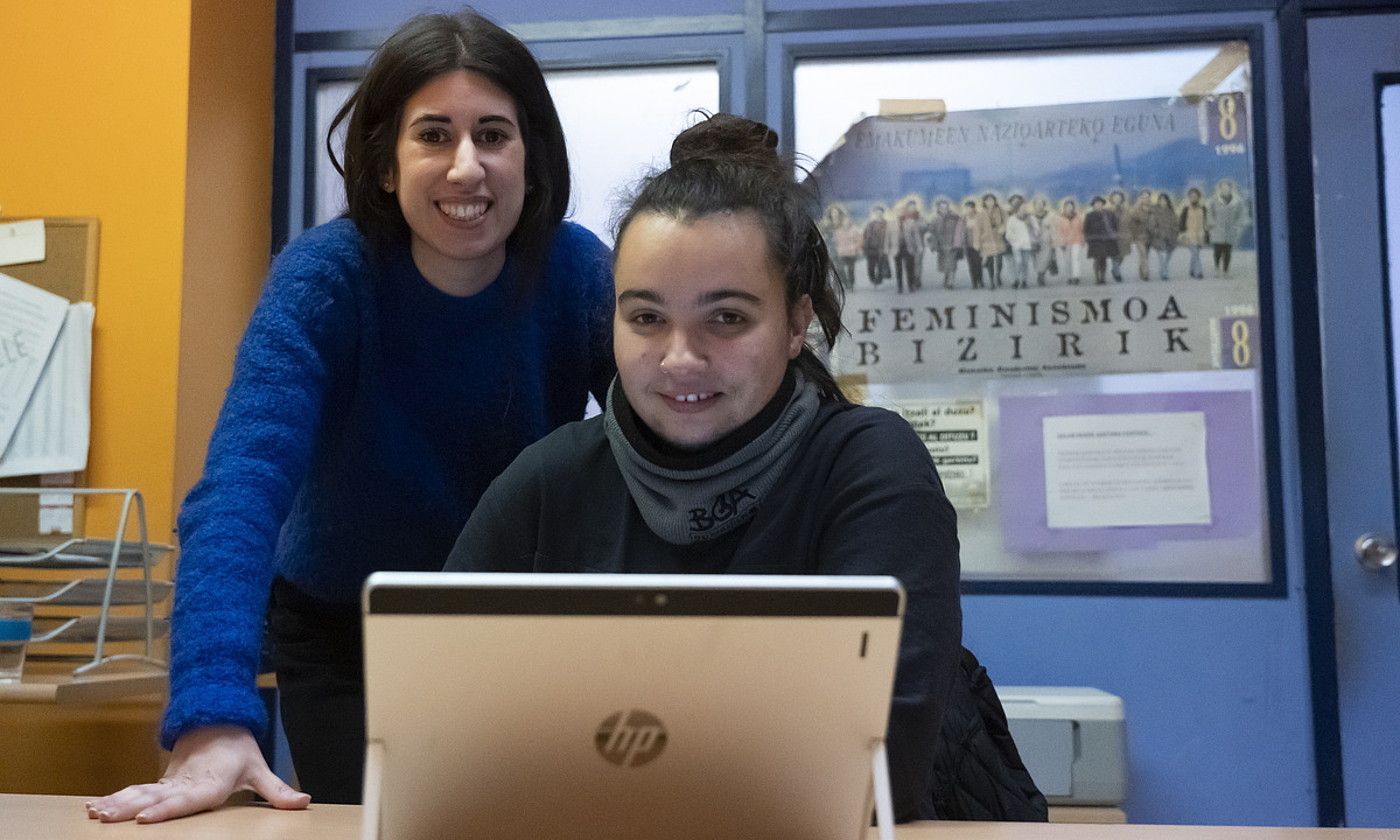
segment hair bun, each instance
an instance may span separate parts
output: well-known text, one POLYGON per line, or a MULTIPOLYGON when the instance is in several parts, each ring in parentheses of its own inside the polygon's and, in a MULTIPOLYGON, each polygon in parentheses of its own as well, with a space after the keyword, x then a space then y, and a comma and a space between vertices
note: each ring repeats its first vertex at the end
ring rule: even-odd
POLYGON ((726 162, 779 172, 784 171, 777 152, 778 135, 765 124, 728 113, 716 113, 682 131, 673 142, 670 153, 670 164, 675 166, 687 161, 705 160, 726 162))

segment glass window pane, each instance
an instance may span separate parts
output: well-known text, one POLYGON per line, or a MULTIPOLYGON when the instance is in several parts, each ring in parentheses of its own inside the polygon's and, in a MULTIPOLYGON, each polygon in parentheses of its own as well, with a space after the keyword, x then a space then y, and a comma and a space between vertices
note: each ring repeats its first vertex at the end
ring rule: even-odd
MULTIPOLYGON (((1391 377, 1400 369, 1400 344, 1397 340, 1397 333, 1400 329, 1400 84, 1392 84, 1382 88, 1380 100, 1383 194, 1387 262, 1386 271, 1386 284, 1388 291, 1391 356, 1391 377)), ((1392 407, 1392 419, 1400 423, 1400 405, 1392 407)), ((1392 430, 1394 440, 1400 440, 1400 427, 1392 430)), ((1392 380, 1391 393, 1393 397, 1400 393, 1392 380)), ((1400 452, 1395 452, 1394 457, 1400 458, 1400 452)), ((1395 468, 1400 475, 1400 463, 1395 468)))
POLYGON ((686 65, 667 65, 548 71, 545 75, 565 130, 573 176, 571 217, 611 244, 611 220, 618 200, 645 171, 666 163, 672 139, 688 124, 692 110, 719 110, 719 72, 713 63, 686 65))
POLYGON ((821 220, 847 289, 845 335, 833 355, 832 367, 860 399, 900 411, 923 436, 959 514, 965 578, 1146 583, 1268 583, 1271 575, 1262 426, 1261 344, 1255 198, 1248 45, 1235 41, 1162 47, 799 60, 794 69, 795 148, 814 162, 810 175, 822 202, 821 220))
MULTIPOLYGON (((343 180, 333 167, 325 146, 325 139, 334 116, 348 99, 358 84, 357 80, 322 81, 315 90, 316 102, 315 107, 316 121, 314 139, 317 148, 315 177, 314 216, 315 224, 321 224, 334 218, 346 210, 346 202, 343 180)), ((343 161, 345 123, 342 123, 332 141, 338 159, 343 161)))

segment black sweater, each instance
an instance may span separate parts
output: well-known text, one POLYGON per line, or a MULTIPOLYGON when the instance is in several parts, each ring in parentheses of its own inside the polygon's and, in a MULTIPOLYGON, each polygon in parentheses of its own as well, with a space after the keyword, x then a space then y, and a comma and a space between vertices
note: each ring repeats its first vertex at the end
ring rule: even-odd
POLYGON ((896 817, 901 821, 934 818, 930 793, 934 747, 951 686, 957 677, 961 634, 956 516, 923 443, 902 418, 880 409, 825 402, 787 471, 747 525, 713 541, 678 547, 662 540, 649 529, 633 502, 606 439, 601 417, 564 426, 529 448, 489 487, 464 529, 446 565, 446 571, 894 575, 905 587, 908 598, 887 744, 896 817))

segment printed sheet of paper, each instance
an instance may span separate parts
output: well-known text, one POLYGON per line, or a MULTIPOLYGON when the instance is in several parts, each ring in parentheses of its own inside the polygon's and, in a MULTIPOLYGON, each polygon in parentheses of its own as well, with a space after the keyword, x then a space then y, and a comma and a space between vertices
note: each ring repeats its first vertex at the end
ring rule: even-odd
POLYGON ((76 474, 69 472, 39 475, 39 486, 47 488, 58 488, 60 492, 44 492, 39 495, 38 526, 38 533, 42 535, 61 534, 72 534, 74 519, 74 493, 60 491, 74 488, 76 481, 76 474))
MULTIPOLYGON (((85 469, 89 450, 92 330, 94 309, 91 303, 83 302, 70 305, 57 340, 7 448, 0 457, 0 477, 77 472, 85 469)), ((71 519, 71 495, 67 514, 71 519)))
POLYGON ((983 401, 979 399, 928 399, 924 400, 901 400, 888 405, 906 419, 924 442, 936 466, 948 497, 956 509, 962 510, 985 509, 989 503, 989 452, 987 440, 987 418, 983 401))
POLYGON ((0 266, 13 265, 43 261, 46 257, 46 235, 43 219, 37 219, 18 222, 0 224, 0 266))
POLYGON ((29 402, 65 319, 70 304, 66 299, 25 283, 7 275, 0 274, 0 454, 6 450, 24 411, 29 402))
POLYGON ((1212 521, 1206 453, 1205 414, 1200 411, 1046 416, 1042 424, 1045 459, 1046 509, 1049 528, 1094 528, 1120 526, 1206 525, 1212 521))

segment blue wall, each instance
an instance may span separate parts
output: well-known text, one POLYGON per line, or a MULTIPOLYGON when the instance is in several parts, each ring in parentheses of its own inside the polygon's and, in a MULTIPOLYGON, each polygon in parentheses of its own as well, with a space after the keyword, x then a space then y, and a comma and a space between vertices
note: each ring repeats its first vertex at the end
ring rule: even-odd
MULTIPOLYGON (((915 38, 1015 38, 1066 33, 1162 30, 1257 24, 1264 26, 1264 77, 1256 80, 1267 94, 1268 184, 1272 211, 1274 268, 1270 278, 1275 304, 1278 424, 1283 502, 1281 512, 1288 592, 1282 599, 1216 599, 1132 597, 966 596, 965 638, 1000 684, 1087 685, 1122 696, 1128 720, 1130 792, 1126 807, 1131 821, 1208 824, 1315 824, 1316 796, 1298 499, 1297 437, 1293 415, 1289 281, 1286 252, 1280 63, 1276 30, 1271 13, 1229 12, 1230 3, 1220 2, 1221 12, 1187 17, 977 25, 938 28, 799 32, 768 35, 764 40, 766 119, 775 126, 783 125, 783 47, 795 43, 885 42, 915 38)), ((475 4, 485 13, 506 24, 652 15, 740 15, 746 10, 743 0, 613 0, 604 7, 552 0, 527 4, 491 0, 475 4)), ((390 28, 411 13, 455 4, 373 0, 294 0, 297 32, 390 28)), ((295 56, 297 86, 306 67, 340 66, 362 60, 365 54, 305 53, 295 56)), ((886 5, 857 0, 769 0, 770 11, 886 5)), ((742 110, 748 67, 758 67, 738 49, 731 69, 736 110, 742 110)), ((589 51, 589 42, 535 45, 543 55, 553 50, 589 51)), ((292 216, 299 215, 299 164, 293 164, 292 216)), ((734 34, 695 40, 743 47, 734 34)), ((294 150, 300 150, 300 100, 294 118, 294 150)), ((603 55, 619 48, 614 44, 596 45, 603 55)))

